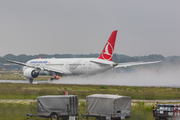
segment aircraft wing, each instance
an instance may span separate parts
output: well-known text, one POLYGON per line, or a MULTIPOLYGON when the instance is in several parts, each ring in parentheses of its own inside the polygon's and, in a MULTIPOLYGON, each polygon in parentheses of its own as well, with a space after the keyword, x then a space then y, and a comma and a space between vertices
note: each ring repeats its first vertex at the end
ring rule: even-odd
POLYGON ((14 61, 6 59, 3 57, 5 61, 17 64, 19 65, 26 66, 26 64, 21 62, 14 61))
POLYGON ((100 65, 111 65, 109 64, 108 64, 104 62, 105 63, 101 62, 93 61, 91 60, 90 62, 100 65))
POLYGON ((55 72, 63 74, 64 72, 63 71, 52 67, 48 67, 44 66, 42 70, 48 71, 55 72))
POLYGON ((34 68, 38 71, 43 70, 48 71, 57 72, 62 74, 64 72, 55 68, 46 66, 36 65, 29 64, 16 61, 14 61, 6 59, 3 57, 5 61, 16 64, 28 67, 33 68, 34 68))
POLYGON ((162 62, 163 61, 155 61, 151 62, 132 62, 122 63, 118 63, 118 65, 113 68, 115 68, 126 67, 124 68, 131 66, 139 65, 150 64, 162 62))

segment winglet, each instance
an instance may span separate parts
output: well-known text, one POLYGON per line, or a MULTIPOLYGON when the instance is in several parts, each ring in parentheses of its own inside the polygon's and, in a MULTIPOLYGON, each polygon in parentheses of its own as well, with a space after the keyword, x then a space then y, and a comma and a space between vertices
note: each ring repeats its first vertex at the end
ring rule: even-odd
POLYGON ((8 60, 4 57, 2 57, 4 60, 8 62, 8 60))
POLYGON ((101 54, 98 58, 98 59, 109 60, 107 61, 112 61, 113 53, 116 39, 117 31, 116 29, 115 31, 113 31, 111 35, 104 48, 101 54))

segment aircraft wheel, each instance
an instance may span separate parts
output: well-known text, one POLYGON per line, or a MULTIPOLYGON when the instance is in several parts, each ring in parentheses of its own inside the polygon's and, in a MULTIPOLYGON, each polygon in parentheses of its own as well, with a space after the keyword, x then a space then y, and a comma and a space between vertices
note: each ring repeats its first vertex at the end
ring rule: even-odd
POLYGON ((29 83, 33 84, 31 83, 33 83, 33 79, 29 79, 29 83))
POLYGON ((49 79, 52 81, 55 79, 53 78, 49 79))

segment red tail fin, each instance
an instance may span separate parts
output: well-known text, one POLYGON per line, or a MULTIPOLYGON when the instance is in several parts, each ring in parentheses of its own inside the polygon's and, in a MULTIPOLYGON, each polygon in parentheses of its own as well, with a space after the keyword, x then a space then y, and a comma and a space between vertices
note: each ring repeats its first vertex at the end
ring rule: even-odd
POLYGON ((113 31, 110 37, 103 50, 101 54, 98 58, 98 59, 109 60, 107 61, 112 61, 113 53, 116 39, 117 31, 116 29, 115 31, 113 31))

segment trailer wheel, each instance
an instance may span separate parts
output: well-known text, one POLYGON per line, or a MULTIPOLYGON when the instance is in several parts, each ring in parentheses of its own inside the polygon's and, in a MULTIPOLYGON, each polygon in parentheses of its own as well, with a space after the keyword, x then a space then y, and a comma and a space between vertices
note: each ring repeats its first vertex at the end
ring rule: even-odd
POLYGON ((52 113, 51 116, 51 120, 58 120, 59 119, 57 113, 52 113))

